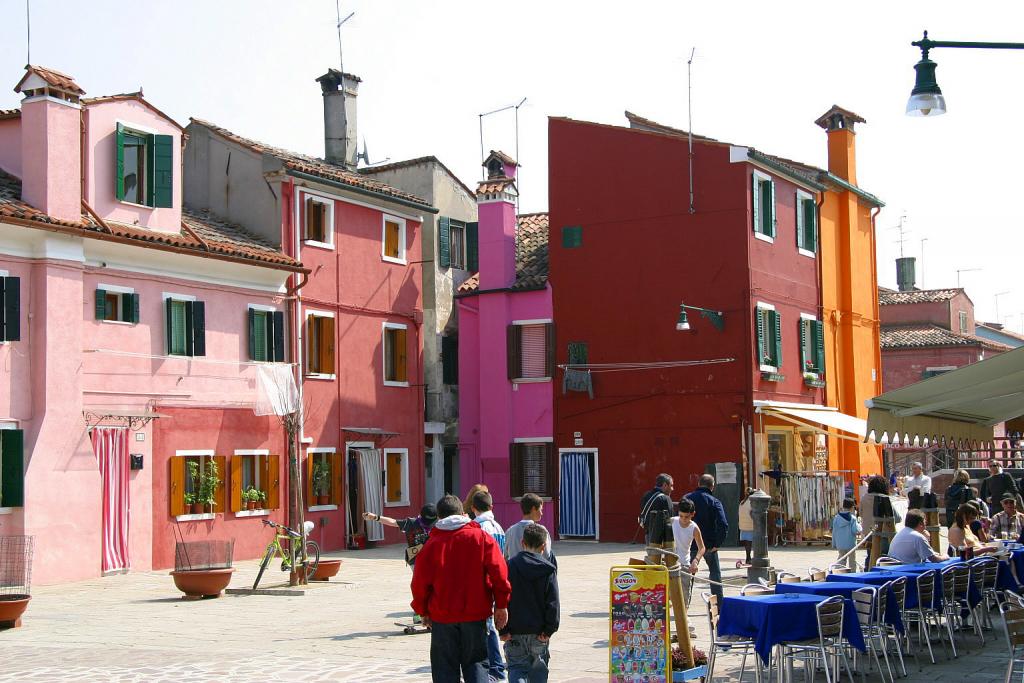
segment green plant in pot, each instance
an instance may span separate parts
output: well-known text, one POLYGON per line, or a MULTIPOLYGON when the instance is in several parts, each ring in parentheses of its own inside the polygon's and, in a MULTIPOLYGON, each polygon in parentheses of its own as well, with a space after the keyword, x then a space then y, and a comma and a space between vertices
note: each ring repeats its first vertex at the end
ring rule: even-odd
POLYGON ((328 463, 323 460, 318 460, 314 465, 312 475, 312 486, 317 505, 329 505, 331 468, 328 463))
POLYGON ((211 459, 206 462, 206 465, 199 477, 199 486, 198 490, 197 501, 203 505, 204 512, 212 512, 215 505, 216 492, 220 481, 219 473, 219 469, 215 460, 211 459))
POLYGON ((187 513, 194 514, 198 513, 200 506, 196 502, 196 498, 195 494, 186 491, 183 495, 185 509, 187 513))
POLYGON ((257 509, 260 502, 266 498, 265 493, 254 487, 250 486, 249 488, 243 491, 241 495, 245 505, 246 509, 251 510, 257 509))
POLYGON ((202 503, 199 499, 198 491, 200 490, 200 483, 201 479, 200 472, 199 463, 194 460, 187 461, 188 477, 191 484, 192 492, 186 492, 184 495, 184 501, 189 513, 194 514, 200 514, 202 511, 202 503))

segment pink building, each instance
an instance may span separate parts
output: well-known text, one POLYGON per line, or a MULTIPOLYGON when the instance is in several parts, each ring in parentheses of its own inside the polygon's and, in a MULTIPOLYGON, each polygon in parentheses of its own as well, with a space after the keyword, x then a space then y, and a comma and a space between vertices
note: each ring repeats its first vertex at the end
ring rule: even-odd
MULTIPOLYGON (((553 452, 552 413, 554 366, 552 296, 548 278, 548 214, 516 215, 516 162, 500 152, 492 152, 484 163, 489 175, 477 188, 479 249, 479 271, 458 289, 459 361, 460 478, 465 490, 475 483, 487 483, 494 498, 496 518, 505 526, 522 518, 516 499, 530 491, 549 501, 557 495, 557 467, 553 452)), ((558 525, 548 519, 549 530, 558 525)))
POLYGON ((70 76, 30 65, 15 90, 24 96, 19 109, 0 111, 0 283, 4 301, 0 340, 0 533, 36 536, 35 577, 41 584, 88 578, 111 572, 172 567, 175 540, 236 539, 235 558, 256 558, 267 541, 260 519, 283 520, 285 436, 277 419, 253 415, 259 365, 290 360, 287 299, 308 271, 267 241, 211 215, 182 211, 184 129, 137 93, 89 98, 70 76), (193 509, 185 500, 199 493, 189 463, 205 468, 213 461, 219 466, 212 510, 193 509), (267 494, 259 510, 244 510, 239 494, 250 486, 267 494))
POLYGON ((356 102, 360 78, 331 69, 317 80, 324 107, 325 151, 323 159, 292 152, 248 139, 209 122, 193 119, 188 127, 189 143, 185 156, 187 205, 211 211, 241 224, 308 267, 312 275, 298 293, 292 325, 296 362, 301 373, 299 389, 304 411, 299 455, 304 476, 305 519, 315 522, 314 539, 327 551, 371 542, 405 542, 399 530, 362 519, 365 510, 397 518, 417 515, 425 500, 422 263, 421 228, 425 215, 438 213, 428 201, 356 171, 356 102))

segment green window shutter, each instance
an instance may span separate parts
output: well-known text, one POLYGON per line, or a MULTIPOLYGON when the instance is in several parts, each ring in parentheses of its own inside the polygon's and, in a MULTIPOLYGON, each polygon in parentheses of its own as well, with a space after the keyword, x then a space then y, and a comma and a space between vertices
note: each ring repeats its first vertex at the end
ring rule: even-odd
POLYGON ((765 212, 767 234, 774 238, 776 235, 776 223, 775 216, 776 212, 775 189, 775 182, 770 179, 767 183, 767 209, 765 212))
POLYGON ((761 212, 761 189, 759 179, 756 174, 751 174, 752 184, 752 216, 753 230, 756 232, 762 232, 761 220, 760 216, 761 212))
POLYGON ((760 366, 767 355, 767 350, 765 330, 765 311, 759 308, 755 308, 756 334, 757 335, 756 344, 758 357, 757 361, 760 366))
POLYGON ((825 354, 824 347, 823 322, 819 321, 813 321, 812 326, 813 340, 815 357, 814 362, 818 373, 823 375, 825 371, 825 354))
POLYGON ((125 134, 123 124, 118 123, 116 127, 116 132, 115 136, 116 142, 115 190, 115 195, 118 200, 123 200, 125 196, 124 187, 124 150, 125 134))
POLYGON ((247 308, 248 335, 248 351, 250 360, 264 360, 257 358, 256 328, 257 320, 257 312, 251 308, 247 308))
POLYGON ((95 314, 96 320, 104 320, 106 313, 106 291, 102 289, 95 289, 95 314))
POLYGON ((2 309, 3 317, 0 326, 0 341, 20 341, 20 277, 7 277, 0 277, 0 286, 2 286, 2 309))
POLYGON ((251 359, 257 361, 265 361, 269 360, 268 351, 268 345, 270 337, 268 334, 268 314, 263 311, 255 311, 251 309, 252 317, 252 340, 251 338, 252 352, 251 359))
POLYGON ((451 385, 458 384, 458 346, 457 337, 453 336, 445 336, 441 338, 442 346, 442 365, 443 383, 451 385))
POLYGON ((562 248, 577 248, 582 246, 582 226, 568 226, 562 228, 562 248))
POLYGON ((450 245, 450 221, 449 217, 443 216, 438 217, 438 250, 439 266, 443 268, 447 268, 451 266, 450 245))
POLYGON ((586 342, 569 342, 567 347, 568 353, 568 364, 573 365, 584 365, 588 364, 588 347, 586 342))
POLYGON ((276 311, 271 314, 268 314, 270 322, 272 323, 272 331, 269 342, 272 342, 272 353, 268 350, 268 358, 276 362, 283 362, 285 354, 285 334, 284 313, 280 311, 276 311))
POLYGON ((0 507, 24 507, 24 446, 22 430, 0 430, 0 507))
POLYGON ((188 332, 188 306, 189 302, 167 299, 167 322, 168 354, 175 355, 187 355, 189 348, 187 336, 188 332))
POLYGON ((167 135, 150 135, 148 148, 152 150, 150 158, 151 178, 149 186, 150 205, 159 208, 171 208, 173 203, 173 136, 167 135))
POLYGON ((806 350, 808 321, 807 321, 802 318, 798 321, 798 326, 800 346, 800 358, 801 364, 800 366, 801 372, 807 371, 807 361, 812 359, 807 358, 806 350))
POLYGON ((804 206, 805 212, 804 223, 806 234, 804 239, 805 243, 805 248, 813 252, 817 251, 818 236, 817 223, 817 208, 814 200, 804 200, 804 206))
POLYGON ((205 305, 203 301, 190 302, 191 315, 189 317, 191 324, 191 335, 187 337, 186 341, 191 343, 191 347, 188 355, 195 356, 205 356, 205 305))
POLYGON ((133 293, 126 296, 128 300, 128 309, 132 313, 129 322, 136 323, 140 323, 140 301, 138 293, 133 293))
POLYGON ((806 244, 805 223, 804 201, 797 192, 796 197, 795 213, 796 221, 796 240, 798 249, 807 249, 806 244))
POLYGON ((472 273, 479 270, 478 222, 466 223, 465 231, 467 270, 472 273))
POLYGON ((772 325, 774 329, 774 344, 772 356, 776 368, 782 368, 782 345, 781 322, 781 315, 776 311, 772 311, 772 325))

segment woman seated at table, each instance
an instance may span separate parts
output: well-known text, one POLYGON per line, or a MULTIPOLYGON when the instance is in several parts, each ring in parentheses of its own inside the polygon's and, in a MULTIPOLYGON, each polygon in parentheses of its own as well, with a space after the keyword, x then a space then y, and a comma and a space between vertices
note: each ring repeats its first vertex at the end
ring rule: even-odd
POLYGON ((961 548, 972 548, 975 554, 993 552, 996 548, 984 546, 972 530, 971 526, 972 522, 976 521, 979 513, 976 507, 968 503, 960 506, 955 513, 954 524, 949 530, 948 537, 950 547, 948 552, 953 556, 958 555, 961 548))
MULTIPOLYGON (((978 516, 970 525, 972 531, 981 543, 988 543, 991 539, 989 529, 991 522, 989 518, 989 510, 987 505, 977 496, 966 504, 975 507, 978 511, 978 516)), ((971 490, 976 494, 976 489, 971 490)))
POLYGON ((913 564, 925 562, 939 562, 947 560, 948 556, 937 553, 931 548, 929 536, 925 533, 926 529, 924 513, 919 510, 909 510, 906 516, 905 527, 895 534, 889 548, 888 555, 906 564, 913 564))

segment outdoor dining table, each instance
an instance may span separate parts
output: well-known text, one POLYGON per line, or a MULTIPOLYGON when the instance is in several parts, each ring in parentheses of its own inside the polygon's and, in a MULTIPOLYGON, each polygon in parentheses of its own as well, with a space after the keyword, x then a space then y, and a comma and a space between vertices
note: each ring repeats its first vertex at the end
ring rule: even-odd
MULTIPOLYGON (((726 597, 722 602, 718 627, 718 635, 734 635, 753 639, 755 650, 765 664, 770 666, 772 649, 780 643, 818 638, 816 606, 827 598, 821 595, 792 593, 770 595, 726 597)), ((865 645, 852 600, 845 599, 842 634, 850 644, 861 651, 865 651, 865 645)))
MULTIPOLYGON (((776 593, 801 593, 827 596, 834 595, 841 595, 846 598, 852 598, 852 593, 866 587, 877 587, 877 584, 873 585, 852 580, 844 581, 837 579, 829 580, 827 576, 825 581, 817 582, 806 582, 787 584, 777 584, 775 588, 776 593)), ((883 617, 885 622, 895 627, 901 634, 904 629, 899 607, 894 594, 890 590, 886 597, 886 608, 883 617)))
MULTIPOLYGON (((845 583, 859 583, 877 587, 900 578, 906 578, 905 609, 915 609, 918 605, 918 594, 916 580, 917 574, 901 573, 879 570, 881 571, 854 572, 843 574, 831 574, 826 577, 826 581, 845 583)), ((938 591, 934 591, 932 607, 937 608, 941 605, 941 597, 938 591)))
MULTIPOLYGON (((953 565, 964 564, 964 561, 957 558, 953 558, 946 561, 917 563, 880 567, 876 566, 872 571, 878 572, 883 571, 915 577, 924 572, 934 570, 936 571, 935 591, 938 596, 943 595, 943 588, 941 571, 953 565)), ((974 581, 969 581, 968 600, 971 607, 976 606, 981 600, 981 595, 974 581)))

